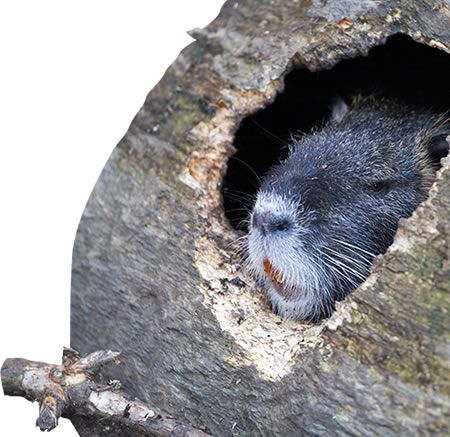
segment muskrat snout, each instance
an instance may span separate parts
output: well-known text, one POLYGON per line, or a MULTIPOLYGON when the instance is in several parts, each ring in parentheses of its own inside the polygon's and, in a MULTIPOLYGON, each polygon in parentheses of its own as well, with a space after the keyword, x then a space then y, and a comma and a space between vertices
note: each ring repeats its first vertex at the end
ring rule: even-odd
POLYGON ((366 279, 375 256, 384 252, 393 240, 400 218, 409 216, 426 197, 431 184, 438 159, 447 153, 450 123, 447 115, 409 107, 393 100, 358 97, 349 105, 339 106, 339 117, 333 112, 331 120, 321 128, 291 141, 289 156, 263 176, 251 215, 247 244, 248 253, 247 262, 248 269, 264 288, 272 305, 282 317, 316 321, 331 315, 335 307, 335 302, 341 300, 366 279))
POLYGON ((278 214, 271 211, 254 211, 251 217, 250 226, 253 228, 258 230, 264 235, 283 232, 291 230, 293 226, 291 219, 287 216, 282 214, 278 214))

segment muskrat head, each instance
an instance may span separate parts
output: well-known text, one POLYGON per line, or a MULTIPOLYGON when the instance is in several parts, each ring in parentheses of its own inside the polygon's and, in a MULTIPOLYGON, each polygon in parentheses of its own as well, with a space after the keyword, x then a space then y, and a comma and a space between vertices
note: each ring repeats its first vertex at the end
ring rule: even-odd
POLYGON ((442 156, 448 149, 447 136, 450 131, 442 116, 405 107, 392 101, 359 98, 354 101, 350 110, 342 101, 333 109, 331 119, 322 130, 309 133, 292 141, 288 157, 269 171, 262 181, 249 221, 247 262, 250 270, 263 286, 275 311, 283 317, 316 321, 331 314, 336 303, 356 288, 368 275, 374 257, 385 251, 392 241, 400 218, 409 216, 421 201, 425 199, 433 177, 433 153, 439 149, 442 156))

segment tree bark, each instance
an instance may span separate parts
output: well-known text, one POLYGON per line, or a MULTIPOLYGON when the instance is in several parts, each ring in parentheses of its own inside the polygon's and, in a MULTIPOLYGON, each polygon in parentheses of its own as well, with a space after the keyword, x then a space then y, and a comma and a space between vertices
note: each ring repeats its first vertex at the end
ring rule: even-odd
MULTIPOLYGON (((334 316, 318 325, 281 321, 270 311, 252 280, 241 270, 232 243, 237 236, 225 219, 219 189, 229 156, 233 153, 233 135, 243 117, 269 104, 283 88, 283 78, 294 66, 316 70, 328 69, 341 60, 367 54, 370 48, 383 44, 390 35, 401 32, 423 43, 450 53, 450 11, 448 2, 435 0, 374 1, 320 1, 243 0, 227 2, 218 17, 204 29, 190 32, 197 41, 186 48, 151 93, 109 160, 89 200, 76 237, 73 257, 71 346, 85 354, 102 348, 122 351, 122 365, 110 372, 110 377, 121 380, 126 392, 214 435, 444 435, 449 433, 449 340, 447 327, 449 304, 450 172, 447 158, 427 201, 408 220, 403 220, 393 246, 377 262, 369 279, 351 296, 340 304, 334 316)), ((74 422, 81 435, 110 435, 102 424, 80 418, 74 422)))

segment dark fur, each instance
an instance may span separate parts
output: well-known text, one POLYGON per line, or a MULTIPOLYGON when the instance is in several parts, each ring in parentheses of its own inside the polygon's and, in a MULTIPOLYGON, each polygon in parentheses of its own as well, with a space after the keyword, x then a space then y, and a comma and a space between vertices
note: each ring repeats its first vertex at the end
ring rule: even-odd
MULTIPOLYGON (((450 133, 450 124, 444 115, 407 107, 391 100, 377 100, 373 98, 355 98, 350 109, 340 102, 332 112, 332 119, 321 129, 293 140, 288 158, 273 168, 264 178, 258 194, 249 229, 249 264, 251 269, 263 283, 275 308, 282 316, 307 320, 318 320, 331 314, 337 301, 342 299, 356 288, 367 276, 374 256, 384 252, 392 242, 400 218, 410 216, 419 203, 426 199, 438 161, 448 150, 447 137, 450 133), (299 266, 293 266, 292 277, 312 277, 314 271, 307 275, 307 269, 316 268, 319 285, 304 284, 292 284, 294 294, 297 285, 302 293, 309 293, 310 299, 299 298, 297 306, 293 300, 285 304, 258 265, 261 261, 260 250, 267 250, 271 262, 276 263, 280 253, 288 247, 299 252, 299 266), (284 199, 296 209, 272 214, 262 202, 257 202, 265 197, 284 199)), ((289 268, 284 261, 277 268, 282 272, 289 268)))

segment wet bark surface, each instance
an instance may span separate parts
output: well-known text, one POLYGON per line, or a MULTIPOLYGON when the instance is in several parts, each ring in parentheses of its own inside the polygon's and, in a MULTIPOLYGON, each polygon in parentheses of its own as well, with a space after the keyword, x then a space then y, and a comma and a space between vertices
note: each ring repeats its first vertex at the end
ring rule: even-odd
MULTIPOLYGON (((449 247, 450 175, 448 160, 439 173, 429 199, 407 220, 403 221, 393 246, 377 263, 369 280, 339 307, 331 319, 317 326, 281 321, 271 313, 260 292, 241 269, 232 249, 236 234, 224 217, 219 187, 232 151, 233 135, 243 117, 269 104, 282 89, 284 76, 294 67, 316 70, 328 69, 340 61, 369 53, 370 48, 384 43, 389 36, 401 32, 417 41, 450 53, 450 10, 448 2, 429 0, 382 1, 247 1, 227 1, 219 15, 207 28, 191 32, 196 41, 185 49, 150 94, 125 135, 112 154, 91 195, 78 230, 73 255, 71 346, 85 354, 102 348, 122 351, 122 363, 110 376, 121 380, 126 392, 214 435, 414 435, 447 434, 449 417, 449 355, 448 319, 450 279, 449 247)), ((75 423, 81 435, 103 435, 102 425, 79 418, 75 423)))

